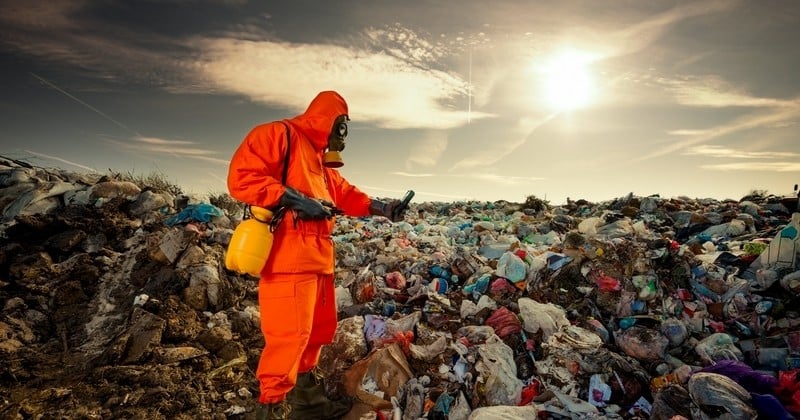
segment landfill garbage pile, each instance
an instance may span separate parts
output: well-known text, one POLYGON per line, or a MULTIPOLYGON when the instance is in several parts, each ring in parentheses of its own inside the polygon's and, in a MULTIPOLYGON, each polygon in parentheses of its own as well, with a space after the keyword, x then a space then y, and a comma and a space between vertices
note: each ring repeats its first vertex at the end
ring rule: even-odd
MULTIPOLYGON (((556 207, 532 199, 525 203, 493 202, 413 203, 403 223, 379 219, 338 217, 334 239, 337 253, 336 292, 340 321, 334 343, 324 348, 320 363, 329 395, 351 398, 355 404, 345 419, 651 418, 655 419, 766 418, 794 419, 800 417, 800 266, 800 215, 794 202, 755 193, 738 201, 628 196, 604 202, 571 201, 556 207)), ((253 418, 258 390, 254 374, 262 345, 255 278, 230 272, 224 266, 226 247, 242 215, 226 211, 202 199, 174 195, 108 176, 79 174, 0 162, 0 361, 0 418, 253 418)))

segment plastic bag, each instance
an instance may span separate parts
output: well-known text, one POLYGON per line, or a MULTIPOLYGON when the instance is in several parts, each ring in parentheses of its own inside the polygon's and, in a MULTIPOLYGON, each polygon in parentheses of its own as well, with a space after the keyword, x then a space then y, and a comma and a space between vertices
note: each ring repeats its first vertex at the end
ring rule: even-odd
POLYGON ((714 373, 700 372, 693 374, 688 383, 687 388, 692 399, 698 406, 701 411, 700 416, 693 416, 697 418, 716 418, 725 413, 730 413, 730 418, 741 419, 754 419, 757 413, 751 406, 752 397, 745 389, 728 377, 714 373))
POLYGON ((206 203, 201 203, 194 205, 189 205, 177 214, 170 217, 165 220, 165 224, 172 226, 176 224, 197 221, 207 223, 214 217, 218 217, 223 215, 223 211, 219 208, 213 205, 206 203))
POLYGON ((598 374, 595 374, 591 376, 589 384, 589 402, 596 407, 605 407, 611 398, 612 391, 610 386, 605 382, 602 375, 598 374))
POLYGON ((778 385, 775 391, 776 396, 777 396, 787 410, 797 417, 800 417, 800 369, 795 369, 793 370, 779 372, 778 379, 778 385))
POLYGON ((774 389, 778 384, 778 379, 768 374, 754 370, 753 368, 743 362, 736 360, 722 360, 713 365, 702 368, 700 371, 721 374, 731 379, 742 386, 747 391, 761 394, 772 393, 774 389))
POLYGON ((499 337, 504 338, 512 334, 520 333, 522 326, 518 316, 505 307, 500 307, 499 309, 493 312, 485 322, 485 325, 491 326, 499 337))
POLYGON ((413 375, 407 362, 398 344, 393 344, 376 351, 366 358, 358 361, 348 370, 344 374, 343 379, 345 392, 373 409, 391 409, 392 405, 388 398, 396 396, 401 388, 413 375), (362 384, 370 380, 375 383, 383 395, 382 397, 364 390, 362 384))
POLYGON ((721 360, 744 360, 744 354, 734 344, 734 338, 726 333, 714 333, 699 342, 695 349, 697 353, 705 363, 712 364, 721 360))
POLYGON ((616 337, 617 344, 626 354, 639 360, 658 360, 662 358, 669 343, 669 340, 657 331, 642 327, 634 326, 624 331, 616 337))

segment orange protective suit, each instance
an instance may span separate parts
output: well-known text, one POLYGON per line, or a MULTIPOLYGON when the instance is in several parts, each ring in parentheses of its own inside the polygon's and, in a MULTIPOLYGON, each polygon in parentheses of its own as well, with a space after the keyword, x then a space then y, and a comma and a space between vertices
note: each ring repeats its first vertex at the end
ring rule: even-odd
MULTIPOLYGON (((317 365, 322 345, 332 342, 337 323, 337 312, 333 281, 334 265, 334 249, 331 233, 335 223, 332 219, 316 220, 295 220, 293 212, 289 211, 274 233, 273 246, 259 283, 259 300, 262 332, 266 341, 256 373, 260 384, 260 403, 281 402, 294 385, 298 374, 309 371, 317 365)), ((346 181, 337 170, 323 166, 323 154, 336 118, 349 113, 344 99, 336 92, 326 91, 318 94, 303 114, 283 121, 290 127, 291 140, 286 184, 309 197, 330 201, 348 216, 369 216, 370 197, 346 181)), ((268 208, 276 208, 285 189, 281 182, 287 147, 285 127, 280 121, 256 126, 245 138, 231 159, 227 182, 231 196, 247 204, 268 208)))

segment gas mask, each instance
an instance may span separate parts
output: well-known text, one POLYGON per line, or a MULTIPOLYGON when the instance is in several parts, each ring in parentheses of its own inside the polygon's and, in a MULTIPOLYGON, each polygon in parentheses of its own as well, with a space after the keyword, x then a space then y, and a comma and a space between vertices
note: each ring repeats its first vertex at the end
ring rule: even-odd
POLYGON ((333 168, 338 168, 344 165, 340 153, 345 147, 345 139, 348 133, 347 121, 350 119, 345 115, 341 115, 335 120, 330 134, 328 138, 328 146, 323 157, 323 162, 326 167, 333 168))

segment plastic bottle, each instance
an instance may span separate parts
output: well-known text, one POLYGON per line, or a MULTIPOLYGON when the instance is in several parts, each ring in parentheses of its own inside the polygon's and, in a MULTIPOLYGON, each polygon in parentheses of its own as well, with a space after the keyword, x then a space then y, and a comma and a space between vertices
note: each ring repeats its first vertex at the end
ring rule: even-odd
POLYGON ((800 213, 793 213, 790 222, 779 232, 775 236, 764 253, 761 254, 761 259, 762 265, 768 266, 785 267, 794 268, 796 263, 798 247, 798 242, 800 242, 800 213))
POLYGON ((226 268, 233 271, 258 277, 266 262, 271 250, 273 242, 273 237, 269 224, 272 219, 273 213, 269 210, 259 207, 251 206, 252 217, 239 224, 234 231, 228 246, 225 261, 226 268))

